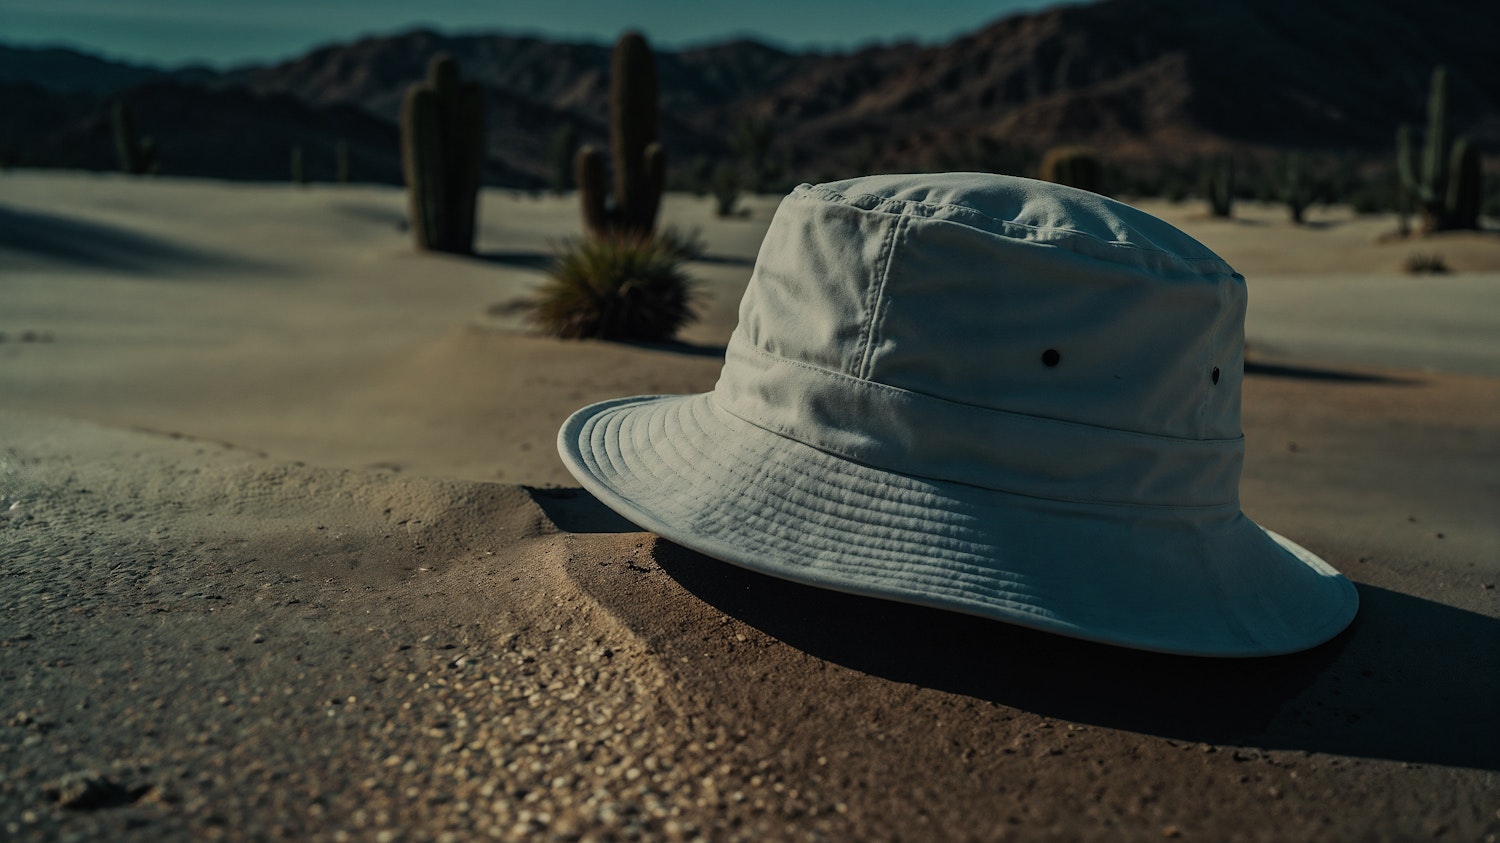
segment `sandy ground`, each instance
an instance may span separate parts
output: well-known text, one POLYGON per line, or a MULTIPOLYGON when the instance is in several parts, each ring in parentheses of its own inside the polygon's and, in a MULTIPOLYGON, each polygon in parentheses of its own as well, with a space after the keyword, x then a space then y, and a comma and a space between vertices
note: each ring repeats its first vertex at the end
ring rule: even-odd
POLYGON ((1500 241, 1484 233, 1377 244, 1394 222, 1327 211, 1294 230, 1273 207, 1241 206, 1239 221, 1208 221, 1196 206, 1147 205, 1215 248, 1251 280, 1251 365, 1245 388, 1246 511, 1309 546, 1360 584, 1362 613, 1349 633, 1305 655, 1244 663, 1136 654, 946 614, 810 590, 734 569, 638 532, 575 488, 552 449, 557 426, 570 411, 597 398, 709 389, 774 198, 752 200, 748 219, 712 220, 706 198, 669 196, 666 221, 703 230, 703 317, 672 347, 548 341, 494 309, 537 283, 551 243, 578 230, 572 201, 487 193, 478 260, 416 255, 398 229, 403 198, 392 189, 262 186, 57 174, 0 175, 0 528, 0 828, 7 839, 640 839, 1483 840, 1500 833, 1500 330, 1500 241), (1399 271, 1410 251, 1441 252, 1455 275, 1411 277, 1399 271))

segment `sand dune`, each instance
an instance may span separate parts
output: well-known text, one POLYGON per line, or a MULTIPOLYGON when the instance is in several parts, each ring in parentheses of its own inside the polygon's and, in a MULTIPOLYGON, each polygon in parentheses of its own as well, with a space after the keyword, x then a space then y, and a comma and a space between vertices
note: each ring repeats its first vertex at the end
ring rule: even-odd
MULTIPOLYGON (((755 199, 749 220, 711 220, 706 199, 669 197, 667 222, 701 226, 711 259, 691 267, 705 283, 704 316, 674 347, 549 341, 492 309, 536 284, 550 241, 577 231, 570 200, 486 194, 479 260, 415 255, 400 230, 401 195, 385 189, 229 185, 52 174, 6 174, 0 187, 0 290, 0 563, 8 612, 0 620, 0 825, 12 839, 331 839, 585 838, 712 839, 1481 839, 1500 832, 1500 626, 1496 467, 1500 465, 1500 381, 1425 362, 1377 369, 1353 340, 1320 357, 1297 357, 1298 339, 1253 357, 1245 388, 1246 511, 1318 552, 1360 584, 1362 614, 1349 633, 1305 655, 1252 662, 1215 662, 1131 653, 947 614, 810 590, 726 566, 639 532, 576 488, 552 450, 557 424, 578 405, 617 395, 708 390, 774 199, 755 199)), ((1290 230, 1269 209, 1247 208, 1240 224, 1201 220, 1193 208, 1152 207, 1207 242, 1306 321, 1334 323, 1343 291, 1369 277, 1399 311, 1403 294, 1451 321, 1411 326, 1404 348, 1484 318, 1500 247, 1484 234, 1442 240, 1456 283, 1396 274, 1409 244, 1374 243, 1387 221, 1330 216, 1322 229, 1290 230), (1291 294, 1326 279, 1335 296, 1291 294)), ((1476 366, 1497 365, 1481 343, 1476 366)))

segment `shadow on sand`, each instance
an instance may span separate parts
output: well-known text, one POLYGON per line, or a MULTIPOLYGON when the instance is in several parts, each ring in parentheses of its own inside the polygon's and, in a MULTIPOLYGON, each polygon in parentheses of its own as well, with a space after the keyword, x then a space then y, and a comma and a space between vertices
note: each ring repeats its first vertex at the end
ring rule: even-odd
POLYGON ((1246 361, 1244 368, 1245 375, 1334 382, 1380 383, 1410 385, 1418 382, 1410 379, 1299 365, 1278 364, 1246 361))
POLYGON ((745 267, 753 267, 756 262, 755 258, 721 255, 709 255, 705 254, 691 258, 691 262, 703 263, 711 265, 745 267))
MULTIPOLYGON (((528 251, 499 251, 476 253, 473 257, 482 261, 518 268, 545 271, 552 267, 557 259, 556 253, 528 251)), ((728 256, 702 255, 689 260, 693 262, 715 265, 753 267, 755 262, 754 258, 747 258, 728 256)))
POLYGON ((652 350, 688 356, 702 357, 723 359, 726 354, 726 345, 714 345, 698 344, 674 340, 666 342, 617 341, 616 344, 645 350, 652 350))
MULTIPOLYGON (((832 592, 772 578, 717 561, 661 539, 654 550, 658 564, 684 589, 713 607, 813 656, 877 677, 986 700, 1049 717, 1189 741, 1267 749, 1294 750, 1500 770, 1500 620, 1382 588, 1360 584, 1361 611, 1352 627, 1332 642, 1305 653, 1265 659, 1225 660, 1157 655, 1084 642, 954 613, 832 592)), ((571 532, 636 532, 640 530, 580 489, 533 490, 533 497, 561 529, 571 532)))
POLYGON ((548 253, 531 251, 497 251, 477 253, 472 257, 481 261, 516 268, 540 271, 544 271, 551 267, 556 260, 556 255, 548 253))
POLYGON ((164 239, 105 224, 69 217, 18 209, 0 205, 0 248, 39 258, 77 267, 135 274, 160 274, 171 270, 236 269, 252 269, 263 265, 240 257, 210 253, 181 246, 164 239))

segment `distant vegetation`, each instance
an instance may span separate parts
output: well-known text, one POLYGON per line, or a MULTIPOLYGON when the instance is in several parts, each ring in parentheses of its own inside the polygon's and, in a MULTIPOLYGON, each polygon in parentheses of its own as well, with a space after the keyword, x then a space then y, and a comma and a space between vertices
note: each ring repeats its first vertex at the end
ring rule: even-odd
POLYGON ((1103 167, 1095 152, 1090 148, 1082 146, 1070 146, 1050 149, 1042 158, 1038 175, 1040 179, 1098 193, 1106 192, 1103 167))
MULTIPOLYGON (((534 303, 532 319, 544 332, 563 338, 650 341, 669 340, 692 316, 693 282, 681 265, 702 250, 695 237, 670 229, 659 234, 655 225, 667 179, 666 155, 658 139, 659 97, 655 56, 645 38, 636 32, 625 32, 614 47, 610 85, 610 161, 593 145, 584 145, 576 154, 575 177, 586 237, 564 243, 534 303), (612 191, 607 165, 613 169, 612 191)), ((562 134, 554 139, 554 155, 577 141, 562 134)))
POLYGON ((1423 231, 1477 228, 1483 188, 1478 149, 1469 137, 1461 136, 1449 144, 1450 130, 1448 105, 1449 89, 1446 68, 1440 66, 1433 71, 1428 102, 1428 120, 1420 152, 1415 148, 1414 129, 1404 123, 1397 131, 1398 166, 1403 191, 1414 199, 1421 212, 1423 231))
POLYGON ((442 52, 431 59, 425 83, 414 84, 407 92, 402 106, 401 138, 411 226, 418 248, 464 254, 472 252, 476 223, 477 199, 483 168, 485 138, 483 94, 476 82, 462 80, 456 60, 442 52))
POLYGON ((692 316, 694 281, 683 271, 681 258, 664 238, 614 232, 566 243, 537 296, 532 319, 546 333, 569 339, 591 338, 620 341, 660 341, 671 338, 692 316))
POLYGON ((655 56, 640 33, 628 32, 621 36, 615 47, 610 85, 610 129, 614 192, 610 195, 604 154, 589 144, 578 151, 575 173, 585 226, 596 238, 617 232, 639 237, 652 233, 666 182, 666 155, 658 136, 658 93, 655 56))
POLYGON ((126 173, 137 175, 158 173, 159 169, 156 141, 150 137, 139 138, 135 127, 134 113, 129 105, 121 102, 114 105, 113 114, 113 128, 116 151, 120 169, 126 173))
POLYGON ((328 47, 282 63, 229 70, 154 70, 65 52, 0 48, 0 165, 66 167, 285 181, 292 147, 302 145, 306 180, 404 183, 399 124, 404 90, 437 52, 453 55, 485 100, 479 182, 531 190, 584 191, 597 228, 639 227, 657 181, 710 198, 717 211, 733 216, 744 192, 781 193, 795 185, 877 172, 971 170, 1085 181, 1043 160, 1049 150, 1086 145, 1099 165, 1092 189, 1123 199, 1152 197, 1201 202, 1210 213, 1232 216, 1237 201, 1283 202, 1292 216, 1324 202, 1346 202, 1362 213, 1406 210, 1422 231, 1466 226, 1481 213, 1500 214, 1500 180, 1483 178, 1500 156, 1500 89, 1494 84, 1494 45, 1464 27, 1465 12, 1437 3, 1419 8, 1397 0, 1328 0, 1295 28, 1285 26, 1283 3, 1259 0, 1223 7, 1186 0, 1116 0, 1007 18, 947 44, 876 46, 848 53, 791 53, 749 40, 652 54, 657 132, 622 165, 614 114, 615 52, 604 46, 507 35, 451 36, 420 30, 328 47), (580 184, 577 174, 603 164, 604 184, 580 184), (131 112, 124 129, 112 111, 118 103, 131 112), (602 159, 578 168, 584 148, 602 159), (1432 67, 1435 56, 1445 62, 1440 85, 1432 67), (1119 38, 1121 21, 1130 21, 1132 39, 1119 38))

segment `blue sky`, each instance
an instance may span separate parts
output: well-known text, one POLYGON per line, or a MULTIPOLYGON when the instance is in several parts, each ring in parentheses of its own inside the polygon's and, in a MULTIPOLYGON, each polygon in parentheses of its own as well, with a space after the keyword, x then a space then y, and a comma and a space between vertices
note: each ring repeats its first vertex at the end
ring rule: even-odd
POLYGON ((449 32, 516 31, 609 42, 624 28, 639 28, 661 46, 681 46, 748 34, 787 47, 844 49, 874 41, 887 42, 908 37, 934 43, 975 29, 1004 15, 1058 5, 1058 0, 738 0, 489 0, 141 0, 0 0, 0 41, 11 44, 72 46, 116 58, 163 65, 203 62, 218 66, 291 57, 321 44, 425 25, 449 32))

